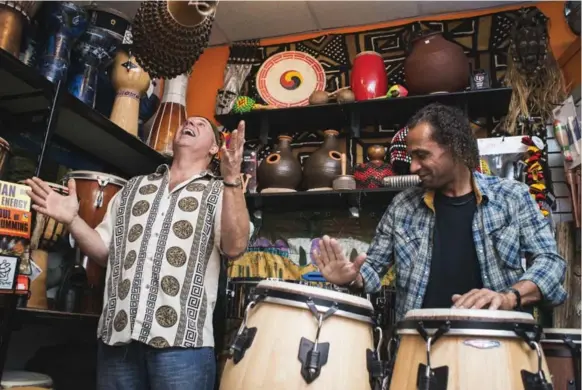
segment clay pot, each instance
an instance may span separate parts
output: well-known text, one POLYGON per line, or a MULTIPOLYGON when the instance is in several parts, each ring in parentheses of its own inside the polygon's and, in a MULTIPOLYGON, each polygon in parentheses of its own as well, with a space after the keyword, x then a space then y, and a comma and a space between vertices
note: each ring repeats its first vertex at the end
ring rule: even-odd
POLYGON ((294 155, 291 148, 291 144, 292 138, 281 134, 278 138, 279 141, 275 152, 266 157, 261 163, 257 171, 257 178, 259 187, 261 191, 276 189, 281 190, 295 191, 301 182, 302 176, 302 168, 300 162, 294 155))
POLYGON ((327 190, 332 189, 332 184, 334 179, 341 174, 341 154, 339 150, 338 131, 334 130, 326 130, 324 133, 324 142, 320 149, 311 154, 304 163, 303 178, 303 186, 308 190, 320 189, 327 190))
POLYGON ((386 154, 386 147, 379 145, 372 145, 367 149, 367 153, 369 161, 361 164, 356 167, 354 171, 354 176, 356 180, 357 188, 378 188, 383 187, 383 178, 389 176, 393 176, 394 173, 390 164, 384 161, 386 154))
POLYGON ((438 32, 430 32, 414 39, 412 43, 412 49, 404 62, 404 69, 408 90, 412 95, 428 94, 436 92, 453 92, 465 89, 469 84, 469 62, 461 46, 447 40, 438 32))

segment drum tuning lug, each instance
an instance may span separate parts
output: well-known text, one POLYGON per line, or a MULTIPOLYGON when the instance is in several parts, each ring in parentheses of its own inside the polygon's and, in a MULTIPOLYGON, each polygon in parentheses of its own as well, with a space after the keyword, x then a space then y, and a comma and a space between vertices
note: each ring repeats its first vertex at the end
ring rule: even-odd
POLYGON ((542 362, 543 364, 543 356, 540 345, 537 341, 531 341, 530 344, 531 348, 535 350, 537 355, 537 361, 538 369, 536 373, 532 373, 525 370, 521 370, 522 381, 524 386, 524 390, 553 390, 553 385, 548 382, 543 371, 542 362))
POLYGON ((242 360, 247 350, 251 346, 257 331, 257 327, 249 328, 245 328, 238 333, 230 347, 229 352, 233 359, 235 365, 242 360))
POLYGON ((301 374, 307 384, 309 384, 319 377, 322 367, 327 363, 328 359, 330 343, 318 343, 317 338, 315 343, 303 337, 300 342, 298 358, 301 363, 301 374))
POLYGON ((369 374, 369 379, 372 390, 381 390, 385 379, 388 373, 387 370, 388 366, 387 362, 382 361, 379 356, 378 352, 373 351, 370 349, 366 350, 367 367, 369 374))

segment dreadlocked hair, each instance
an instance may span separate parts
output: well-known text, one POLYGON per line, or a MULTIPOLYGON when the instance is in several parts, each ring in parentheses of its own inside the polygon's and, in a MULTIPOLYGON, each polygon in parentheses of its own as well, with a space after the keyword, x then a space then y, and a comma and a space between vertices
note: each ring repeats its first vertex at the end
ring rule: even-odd
POLYGON ((476 170, 479 166, 479 152, 477 142, 470 125, 469 119, 464 115, 462 111, 456 108, 437 103, 432 103, 419 110, 408 122, 407 127, 411 129, 422 123, 429 124, 432 130, 432 139, 444 148, 450 151, 455 160, 461 162, 471 170, 476 170))

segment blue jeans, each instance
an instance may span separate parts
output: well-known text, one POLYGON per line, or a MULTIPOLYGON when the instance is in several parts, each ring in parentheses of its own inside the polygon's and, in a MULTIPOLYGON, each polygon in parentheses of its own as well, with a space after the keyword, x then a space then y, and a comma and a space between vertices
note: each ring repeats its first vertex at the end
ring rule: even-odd
POLYGON ((97 380, 97 390, 213 390, 216 372, 216 362, 213 348, 169 348, 157 349, 135 341, 127 345, 117 346, 108 346, 98 339, 97 380))

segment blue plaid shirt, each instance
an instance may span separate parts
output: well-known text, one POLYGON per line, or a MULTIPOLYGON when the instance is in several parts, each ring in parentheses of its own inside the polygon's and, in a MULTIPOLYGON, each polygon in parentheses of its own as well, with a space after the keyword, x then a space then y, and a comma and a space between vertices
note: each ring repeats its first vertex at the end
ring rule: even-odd
MULTIPOLYGON (((484 287, 496 291, 501 291, 523 280, 529 280, 536 284, 542 293, 544 302, 553 305, 562 304, 568 295, 562 286, 565 276, 566 262, 557 252, 557 246, 548 220, 543 216, 525 184, 475 172, 473 183, 478 205, 473 222, 473 237, 481 271, 484 287), (527 270, 522 267, 522 257, 527 258, 527 270)), ((421 308, 429 277, 433 242, 433 229, 435 224, 434 201, 434 192, 412 187, 397 195, 388 207, 377 228, 375 237, 367 253, 367 259, 361 269, 365 291, 371 293, 379 291, 381 287, 381 279, 394 262, 396 269, 396 320, 400 321, 409 310, 421 308)))

